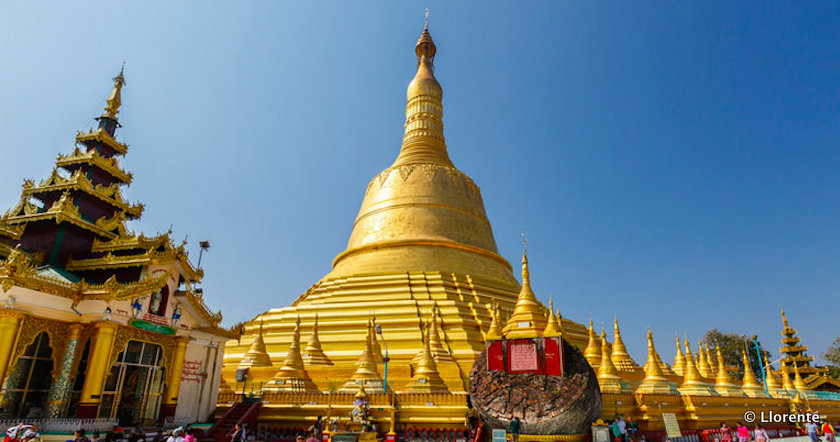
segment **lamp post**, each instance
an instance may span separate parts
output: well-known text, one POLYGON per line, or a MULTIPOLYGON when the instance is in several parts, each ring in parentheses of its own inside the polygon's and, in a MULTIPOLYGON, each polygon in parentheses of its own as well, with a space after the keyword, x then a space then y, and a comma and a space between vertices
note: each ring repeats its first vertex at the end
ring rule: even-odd
POLYGON ((389 359, 388 348, 387 343, 383 335, 381 326, 376 323, 375 328, 376 333, 379 334, 385 348, 385 354, 383 358, 384 365, 384 376, 383 393, 387 393, 387 387, 388 365, 389 359))
POLYGON ((763 363, 762 353, 761 353, 759 344, 755 336, 754 342, 758 358, 759 365, 761 369, 762 378, 765 390, 766 397, 770 398, 769 391, 767 384, 767 376, 766 369, 763 363))
POLYGON ((199 241, 200 251, 197 268, 200 269, 201 267, 201 261, 204 250, 205 251, 209 250, 210 246, 210 245, 209 241, 199 241))

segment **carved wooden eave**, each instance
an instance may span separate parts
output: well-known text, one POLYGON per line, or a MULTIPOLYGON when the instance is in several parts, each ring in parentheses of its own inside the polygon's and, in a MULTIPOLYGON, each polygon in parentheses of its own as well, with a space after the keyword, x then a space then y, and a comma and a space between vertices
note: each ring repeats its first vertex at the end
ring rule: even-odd
POLYGON ((75 259, 71 259, 64 268, 70 271, 102 270, 109 269, 156 265, 163 265, 170 264, 176 261, 177 257, 175 251, 169 251, 159 252, 152 250, 141 254, 129 255, 114 255, 109 251, 105 256, 97 258, 75 259))
POLYGON ((129 250, 138 249, 147 250, 158 249, 156 248, 167 246, 170 242, 169 234, 167 233, 162 235, 158 235, 153 237, 147 237, 142 234, 129 236, 121 236, 109 241, 102 241, 95 238, 91 251, 95 253, 129 250))
POLYGON ((118 184, 108 186, 102 185, 95 185, 82 173, 80 168, 69 177, 62 177, 55 168, 50 176, 36 186, 30 181, 24 182, 22 195, 24 198, 32 196, 37 198, 39 194, 75 190, 84 192, 126 213, 127 217, 132 219, 141 218, 145 206, 140 203, 131 204, 122 197, 118 184))
POLYGON ((201 319, 204 323, 199 327, 212 328, 217 328, 222 320, 222 315, 221 310, 213 314, 203 300, 203 296, 193 291, 189 284, 185 290, 180 290, 175 292, 175 296, 190 313, 193 317, 201 319))
POLYGON ((0 219, 0 236, 2 236, 14 240, 19 240, 23 234, 24 228, 23 226, 14 226, 6 223, 4 220, 0 219))
POLYGON ((84 300, 123 300, 146 296, 158 291, 165 285, 169 276, 169 272, 156 278, 150 278, 140 281, 123 283, 117 282, 114 276, 102 284, 90 284, 84 281, 72 282, 51 277, 47 275, 39 274, 37 269, 22 251, 15 249, 6 260, 0 263, 0 286, 5 292, 16 286, 71 299, 77 302, 84 300))
POLYGON ((130 185, 133 179, 133 174, 129 172, 125 172, 118 164, 116 158, 106 158, 94 150, 82 152, 77 146, 71 155, 59 155, 56 164, 57 166, 64 167, 75 165, 89 164, 95 166, 128 185, 130 185))
POLYGON ((100 128, 84 133, 78 131, 76 138, 76 142, 98 141, 107 145, 120 154, 125 155, 128 149, 128 145, 117 141, 104 130, 100 128))
POLYGON ((110 219, 100 219, 93 223, 82 218, 77 207, 67 197, 63 196, 48 209, 43 211, 23 197, 21 201, 14 209, 4 215, 5 222, 12 225, 18 225, 37 221, 54 220, 57 224, 67 222, 81 228, 92 232, 104 238, 113 239, 119 235, 113 231, 120 229, 124 230, 125 215, 121 212, 110 219))

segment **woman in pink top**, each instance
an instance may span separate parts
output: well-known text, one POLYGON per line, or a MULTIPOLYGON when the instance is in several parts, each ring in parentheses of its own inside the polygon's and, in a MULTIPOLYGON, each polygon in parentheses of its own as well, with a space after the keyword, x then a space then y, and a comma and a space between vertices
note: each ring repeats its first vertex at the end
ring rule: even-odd
POLYGON ((757 424, 754 432, 755 440, 757 442, 769 442, 770 438, 768 434, 764 428, 759 424, 757 424))
POLYGON ((749 429, 746 427, 740 422, 736 422, 737 427, 738 441, 741 442, 749 442, 750 440, 750 436, 749 429))

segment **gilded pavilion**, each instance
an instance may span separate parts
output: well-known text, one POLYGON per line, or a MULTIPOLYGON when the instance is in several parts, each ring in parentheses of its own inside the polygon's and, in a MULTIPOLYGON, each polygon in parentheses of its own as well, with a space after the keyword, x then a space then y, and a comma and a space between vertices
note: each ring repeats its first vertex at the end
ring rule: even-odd
POLYGON ((788 412, 792 407, 816 409, 834 419, 840 418, 840 396, 814 390, 836 389, 838 382, 815 370, 785 321, 786 364, 778 371, 768 371, 767 386, 748 367, 743 378, 735 379, 714 348, 677 339, 675 364, 667 364, 659 355, 651 331, 647 331, 648 360, 636 362, 628 353, 616 319, 611 334, 574 322, 539 302, 530 288, 527 261, 523 254, 522 285, 517 280, 509 261, 500 257, 478 186, 449 159, 443 128, 442 90, 434 74, 435 45, 426 26, 415 47, 417 71, 408 86, 404 137, 396 160, 369 182, 346 249, 333 259, 332 270, 297 298, 290 306, 268 310, 245 325, 243 338, 226 349, 218 415, 228 409, 242 392, 263 398, 259 419, 267 425, 297 427, 320 416, 347 418, 356 391, 370 396, 374 419, 383 428, 462 426, 468 413, 468 374, 487 338, 516 337, 523 329, 536 336, 558 334, 582 352, 599 377, 605 419, 619 413, 636 418, 647 429, 663 428, 662 412, 674 412, 685 428, 710 428, 743 417, 744 410, 788 412))
POLYGON ((41 181, 24 180, 20 201, 0 218, 0 417, 23 418, 95 417, 119 420, 122 425, 152 425, 182 420, 203 421, 213 412, 226 340, 240 336, 221 327, 221 313, 209 311, 197 286, 204 273, 190 263, 184 244, 175 244, 168 233, 150 236, 129 231, 126 222, 140 218, 145 206, 125 200, 123 190, 132 183, 133 175, 120 167, 119 158, 126 154, 129 146, 117 139, 121 94, 125 81, 122 70, 116 78, 97 128, 76 134, 73 151, 59 155, 52 173, 41 181))

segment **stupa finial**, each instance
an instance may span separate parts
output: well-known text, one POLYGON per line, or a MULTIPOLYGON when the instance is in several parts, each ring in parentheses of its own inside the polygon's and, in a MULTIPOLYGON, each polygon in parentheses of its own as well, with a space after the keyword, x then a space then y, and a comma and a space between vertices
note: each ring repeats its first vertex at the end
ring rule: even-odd
POLYGON ((106 104, 105 111, 102 116, 108 118, 115 120, 117 119, 117 115, 121 106, 121 89, 126 83, 124 73, 124 69, 125 63, 123 62, 120 72, 113 79, 114 83, 114 87, 106 100, 106 104))

